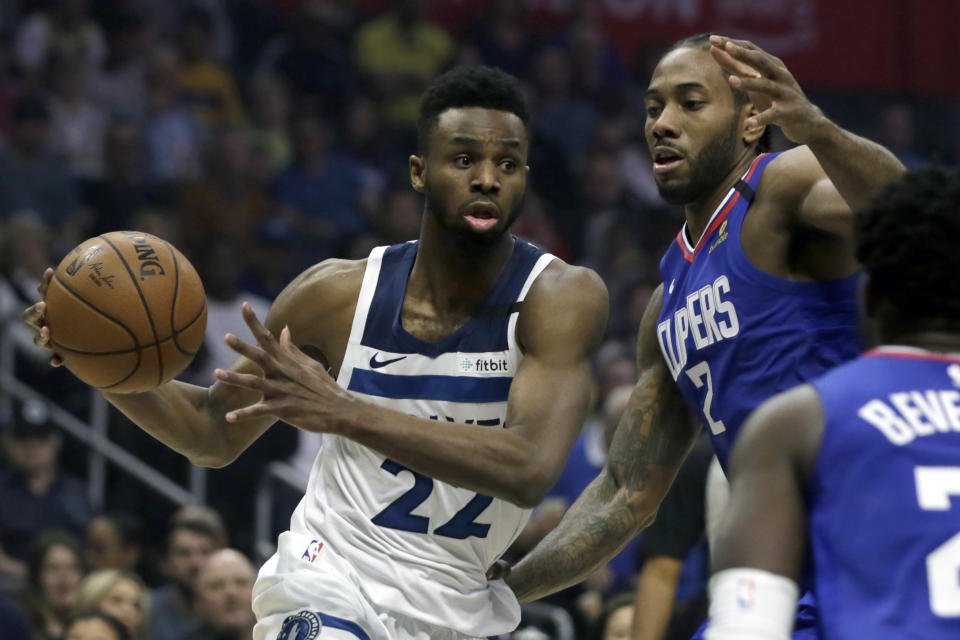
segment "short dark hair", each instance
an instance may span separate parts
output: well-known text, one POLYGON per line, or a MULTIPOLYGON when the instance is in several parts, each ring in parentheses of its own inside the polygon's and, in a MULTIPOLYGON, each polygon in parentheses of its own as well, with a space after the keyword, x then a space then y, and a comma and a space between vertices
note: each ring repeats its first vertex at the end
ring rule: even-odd
MULTIPOLYGON (((689 48, 707 51, 711 49, 710 37, 718 34, 714 32, 705 32, 683 38, 673 43, 667 50, 664 55, 681 48, 689 48)), ((746 91, 730 86, 734 102, 734 106, 737 110, 750 103, 750 99, 746 91)), ((758 154, 768 151, 771 146, 769 125, 755 145, 758 154)), ((727 79, 731 74, 721 67, 721 71, 727 79)))
POLYGON ((513 113, 522 121, 525 127, 529 128, 529 114, 526 102, 518 80, 513 76, 499 69, 486 66, 459 66, 435 78, 426 89, 421 99, 418 124, 418 149, 422 156, 427 151, 429 136, 441 113, 451 108, 476 107, 497 110, 513 113))
POLYGON ((127 628, 116 618, 108 613, 95 609, 90 609, 75 613, 69 617, 64 626, 64 632, 68 631, 76 623, 88 620, 98 620, 102 621, 110 627, 116 635, 117 640, 131 640, 131 635, 127 628))
POLYGON ((869 275, 869 290, 872 296, 893 304, 896 322, 901 326, 883 326, 886 340, 899 330, 908 327, 938 326, 951 322, 960 324, 960 254, 955 241, 960 235, 960 170, 940 167, 930 167, 912 171, 888 185, 858 212, 856 219, 856 256, 869 275))
POLYGON ((188 531, 194 534, 207 538, 216 546, 219 539, 217 532, 212 526, 205 522, 191 519, 174 522, 170 525, 167 540, 167 551, 169 551, 172 544, 173 537, 178 531, 183 530, 188 531))

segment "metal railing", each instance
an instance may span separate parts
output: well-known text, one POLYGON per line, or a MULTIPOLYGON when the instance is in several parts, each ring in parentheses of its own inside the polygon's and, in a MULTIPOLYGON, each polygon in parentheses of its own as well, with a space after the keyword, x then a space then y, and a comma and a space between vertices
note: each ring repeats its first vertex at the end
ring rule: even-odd
POLYGON ((88 447, 87 473, 90 502, 95 509, 103 508, 106 490, 106 464, 110 462, 174 503, 180 505, 204 502, 206 491, 206 469, 190 465, 189 487, 184 488, 139 458, 110 440, 107 432, 109 412, 108 402, 94 389, 90 389, 90 421, 85 422, 57 405, 48 398, 15 377, 15 359, 19 349, 10 325, 0 325, 0 394, 5 404, 12 397, 24 402, 33 401, 41 402, 49 408, 49 420, 88 447))

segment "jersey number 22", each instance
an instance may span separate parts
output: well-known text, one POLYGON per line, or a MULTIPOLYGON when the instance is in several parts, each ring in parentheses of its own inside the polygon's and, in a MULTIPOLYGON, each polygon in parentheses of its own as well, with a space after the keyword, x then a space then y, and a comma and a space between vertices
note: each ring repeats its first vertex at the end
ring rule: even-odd
MULTIPOLYGON (((396 476, 405 471, 413 475, 414 485, 372 518, 372 522, 379 526, 418 533, 428 533, 430 525, 429 518, 412 514, 412 511, 428 498, 433 489, 434 483, 433 479, 416 472, 390 459, 384 459, 381 468, 396 476)), ((476 518, 492 503, 492 497, 481 494, 477 494, 448 521, 433 530, 433 534, 456 539, 465 539, 469 537, 485 538, 491 525, 474 522, 476 518)))

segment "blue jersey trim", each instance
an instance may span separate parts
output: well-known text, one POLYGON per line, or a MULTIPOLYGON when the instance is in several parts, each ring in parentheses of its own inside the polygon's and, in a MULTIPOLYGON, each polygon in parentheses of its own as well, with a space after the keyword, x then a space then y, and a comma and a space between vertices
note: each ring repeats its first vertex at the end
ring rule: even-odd
POLYGON ((533 267, 544 252, 533 245, 516 238, 514 249, 500 276, 486 295, 478 312, 456 331, 434 343, 422 341, 405 330, 401 321, 402 307, 409 279, 417 255, 418 241, 388 247, 383 256, 380 272, 361 341, 363 345, 395 353, 416 353, 432 357, 454 351, 480 353, 506 350, 508 346, 507 328, 509 315, 517 309, 515 303, 533 267))
POLYGON ((513 377, 480 377, 429 375, 394 375, 362 369, 354 369, 348 388, 349 390, 380 397, 395 399, 416 399, 471 403, 491 403, 507 401, 513 377))
POLYGON ((337 629, 343 630, 351 633, 361 640, 370 640, 370 636, 355 622, 320 612, 315 612, 318 616, 324 626, 337 629))

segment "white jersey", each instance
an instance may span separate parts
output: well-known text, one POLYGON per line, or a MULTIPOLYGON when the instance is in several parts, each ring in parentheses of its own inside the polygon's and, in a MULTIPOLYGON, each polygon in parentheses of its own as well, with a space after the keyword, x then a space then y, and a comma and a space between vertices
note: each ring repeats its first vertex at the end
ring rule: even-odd
MULTIPOLYGON (((489 636, 512 631, 520 621, 518 600, 503 581, 488 582, 484 573, 518 536, 531 512, 508 502, 444 483, 413 471, 371 449, 342 437, 326 436, 311 472, 307 493, 292 516, 291 531, 311 541, 302 551, 304 560, 313 561, 327 546, 355 567, 362 580, 361 586, 375 607, 472 636, 489 636)), ((414 242, 374 249, 368 259, 349 340, 337 382, 372 403, 426 419, 472 424, 478 429, 503 429, 510 386, 522 356, 514 335, 521 304, 533 281, 554 257, 518 239, 512 257, 478 313, 457 331, 436 343, 425 343, 403 330, 399 316, 418 244, 414 242)))

